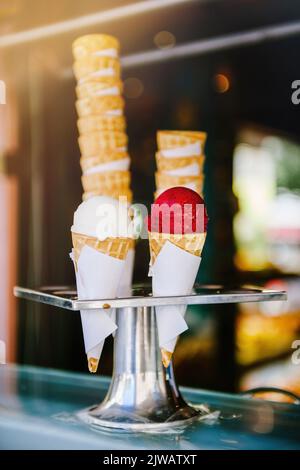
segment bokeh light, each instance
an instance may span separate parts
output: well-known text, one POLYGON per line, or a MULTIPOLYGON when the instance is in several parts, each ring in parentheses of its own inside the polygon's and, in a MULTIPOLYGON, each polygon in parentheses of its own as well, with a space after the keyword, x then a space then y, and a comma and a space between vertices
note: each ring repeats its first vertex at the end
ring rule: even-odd
POLYGON ((159 31, 154 37, 154 44, 160 49, 169 49, 175 46, 176 42, 176 40, 175 35, 168 31, 159 31))
POLYGON ((219 93, 223 93, 227 92, 230 88, 230 81, 228 77, 224 74, 219 73, 214 76, 214 84, 215 90, 219 93))
POLYGON ((124 96, 129 99, 135 99, 139 98, 142 94, 144 90, 144 86, 141 80, 135 77, 128 77, 124 82, 124 96))

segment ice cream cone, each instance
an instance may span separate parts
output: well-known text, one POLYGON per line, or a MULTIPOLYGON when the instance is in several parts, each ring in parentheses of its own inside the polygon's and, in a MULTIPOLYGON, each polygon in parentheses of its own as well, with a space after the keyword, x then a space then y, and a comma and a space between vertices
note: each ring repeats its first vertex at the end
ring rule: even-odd
MULTIPOLYGON (((125 263, 126 258, 129 250, 132 245, 132 239, 127 237, 108 237, 103 240, 98 239, 97 237, 75 232, 72 226, 72 240, 73 244, 72 257, 75 268, 78 293, 79 298, 94 298, 88 296, 116 295, 124 264, 119 264, 121 261, 125 263), (94 254, 95 251, 100 254, 108 255, 111 258, 111 262, 94 254), (87 250, 87 248, 92 248, 92 252, 86 250, 83 254, 83 249, 87 250), (111 279, 106 279, 106 275, 110 273, 111 279), (102 267, 106 274, 100 272, 102 267), (116 275, 115 285, 113 285, 114 280, 116 275), (83 259, 80 259, 82 253, 83 259)), ((108 310, 109 311, 97 312, 81 311, 81 317, 86 350, 89 371, 94 374, 97 370, 102 351, 104 340, 107 336, 115 331, 116 327, 112 317, 114 311, 108 310)), ((85 225, 81 226, 77 217, 74 222, 78 228, 89 227, 85 225)), ((82 223, 88 219, 80 219, 82 223)))
POLYGON ((98 165, 105 164, 111 162, 115 162, 120 160, 129 159, 129 156, 127 152, 121 152, 111 151, 109 152, 102 152, 94 156, 90 157, 81 157, 80 162, 81 167, 83 172, 85 172, 90 169, 98 165))
POLYGON ((204 155, 187 157, 169 158, 163 157, 160 152, 156 152, 156 159, 157 167, 159 172, 164 173, 169 171, 183 169, 188 166, 193 165, 197 165, 199 169, 198 174, 200 175, 203 169, 205 157, 204 155))
MULTIPOLYGON (((109 171, 128 171, 130 166, 130 158, 125 158, 123 159, 119 159, 97 164, 83 171, 83 174, 86 175, 98 173, 105 173, 109 171)), ((80 159, 83 160, 85 159, 80 159)))
POLYGON ((87 55, 96 54, 100 51, 111 50, 115 50, 119 54, 120 44, 117 38, 113 36, 104 34, 88 34, 90 35, 85 35, 78 38, 73 42, 72 47, 73 55, 75 59, 79 59, 87 55))
POLYGON ((202 194, 204 179, 203 175, 197 176, 174 176, 159 172, 156 172, 155 177, 157 190, 167 189, 169 188, 182 186, 180 187, 188 187, 194 190, 200 194, 201 192, 202 194))
MULTIPOLYGON (((206 237, 207 223, 208 219, 203 199, 195 191, 174 185, 171 189, 166 190, 157 198, 151 209, 151 214, 148 220, 148 229, 150 253, 150 265, 149 274, 152 278, 152 291, 154 296, 167 296, 186 295, 191 293, 201 261, 201 255, 206 237)), ((157 324, 159 345, 161 350, 163 365, 168 368, 179 335, 188 328, 184 318, 186 310, 186 305, 169 305, 155 307, 157 324)))
POLYGON ((128 189, 130 182, 130 173, 127 171, 109 171, 104 173, 97 173, 85 175, 82 176, 82 184, 85 192, 101 192, 105 189, 110 190, 113 192, 119 190, 120 194, 123 191, 128 189))
POLYGON ((157 131, 157 143, 159 149, 169 149, 187 146, 196 142, 200 142, 203 147, 206 139, 206 133, 202 132, 194 131, 157 131))
MULTIPOLYGON (((206 233, 184 234, 185 235, 177 234, 168 234, 152 232, 149 232, 150 253, 151 257, 150 265, 153 266, 159 254, 167 241, 186 252, 199 258, 200 260, 206 237, 206 233)), ((165 368, 169 366, 177 341, 177 337, 175 337, 161 348, 162 361, 165 368)), ((160 315, 164 314, 172 317, 174 313, 179 313, 179 318, 184 316, 186 310, 185 306, 178 306, 173 308, 172 312, 168 311, 169 307, 158 307, 156 311, 159 316, 157 319, 159 326, 160 315)), ((189 267, 181 265, 181 269, 187 268, 189 271, 189 267)))
MULTIPOLYGON (((203 197, 203 191, 205 178, 203 176, 203 179, 201 183, 194 183, 194 182, 183 184, 180 186, 182 187, 196 191, 199 195, 203 197)), ((168 188, 157 188, 157 189, 154 194, 154 199, 158 198, 160 195, 168 189, 175 186, 173 186, 173 185, 168 188)))
POLYGON ((99 115, 90 115, 79 119, 77 123, 79 132, 82 135, 90 133, 96 131, 117 131, 121 132, 125 131, 126 127, 126 123, 125 119, 123 115, 117 116, 108 116, 97 114, 99 115))
POLYGON ((74 74, 77 80, 83 83, 87 80, 97 77, 106 76, 113 76, 119 79, 120 75, 120 63, 118 59, 110 57, 92 55, 88 55, 79 59, 74 62, 73 67, 74 74))
POLYGON ((109 111, 118 110, 122 111, 124 108, 124 99, 120 96, 104 96, 100 97, 98 96, 93 98, 87 98, 80 100, 76 100, 76 106, 77 112, 80 118, 92 115, 99 114, 105 114, 109 112, 109 111))
POLYGON ((114 79, 116 77, 106 77, 110 79, 105 82, 98 78, 98 80, 96 79, 79 84, 76 88, 76 94, 79 100, 81 99, 98 96, 104 96, 121 95, 123 90, 123 85, 122 81, 114 79))
POLYGON ((78 141, 81 152, 82 157, 91 157, 96 155, 103 151, 126 151, 127 147, 128 139, 126 133, 123 132, 104 131, 100 132, 95 132, 88 134, 83 135, 79 137, 78 141))
POLYGON ((123 189, 121 190, 117 188, 113 190, 109 187, 103 187, 102 190, 97 190, 89 192, 84 192, 82 197, 83 201, 84 201, 94 196, 105 195, 105 196, 109 196, 116 199, 122 198, 123 199, 124 198, 126 203, 131 204, 133 196, 132 193, 133 192, 129 189, 123 189))

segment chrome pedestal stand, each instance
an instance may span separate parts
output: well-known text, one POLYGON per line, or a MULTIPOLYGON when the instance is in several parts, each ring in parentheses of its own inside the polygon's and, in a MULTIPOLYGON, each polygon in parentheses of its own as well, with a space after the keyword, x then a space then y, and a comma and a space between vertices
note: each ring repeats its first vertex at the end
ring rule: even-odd
POLYGON ((114 342, 114 367, 112 381, 106 397, 101 404, 79 412, 78 417, 85 422, 94 427, 122 429, 133 431, 161 430, 167 428, 185 424, 200 416, 201 412, 186 403, 178 390, 171 365, 165 370, 162 365, 157 335, 155 312, 155 306, 162 305, 188 305, 211 304, 286 300, 286 293, 282 291, 266 290, 255 287, 246 287, 228 290, 224 289, 220 286, 195 286, 193 293, 185 296, 163 297, 153 297, 148 286, 140 286, 133 289, 131 297, 126 298, 78 300, 75 288, 63 287, 46 287, 36 290, 19 287, 15 287, 14 292, 16 296, 75 311, 82 310, 97 309, 101 315, 101 309, 116 308, 116 321, 118 326, 114 342))
POLYGON ((162 366, 160 350, 158 343, 154 308, 146 307, 117 309, 116 320, 118 327, 114 341, 114 364, 112 381, 106 397, 102 403, 78 414, 79 418, 92 425, 135 430, 149 428, 174 426, 186 420, 190 420, 198 416, 199 412, 185 403, 177 387, 173 372, 172 364, 166 369, 162 366))

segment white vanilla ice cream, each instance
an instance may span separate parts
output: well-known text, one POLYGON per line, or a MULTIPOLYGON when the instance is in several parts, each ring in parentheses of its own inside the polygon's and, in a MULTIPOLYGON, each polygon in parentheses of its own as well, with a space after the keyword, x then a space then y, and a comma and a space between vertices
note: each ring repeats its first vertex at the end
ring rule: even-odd
POLYGON ((132 238, 132 224, 128 212, 128 205, 116 199, 106 196, 94 196, 82 202, 74 213, 74 217, 73 224, 71 228, 72 232, 97 238, 100 240, 104 240, 109 237, 113 238, 126 237, 132 238))

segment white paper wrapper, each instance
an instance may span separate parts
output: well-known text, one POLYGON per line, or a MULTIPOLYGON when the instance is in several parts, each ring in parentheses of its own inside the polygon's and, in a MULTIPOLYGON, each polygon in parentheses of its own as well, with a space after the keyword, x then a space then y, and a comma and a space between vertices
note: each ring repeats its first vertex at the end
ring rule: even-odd
POLYGON ((163 171, 163 173, 173 176, 199 176, 201 172, 200 171, 200 165, 197 163, 193 163, 193 164, 183 167, 170 170, 163 171))
MULTIPOLYGON (((77 264, 76 278, 78 297, 81 300, 91 299, 112 298, 117 297, 117 292, 121 277, 125 264, 125 260, 118 259, 99 252, 88 246, 84 246, 80 254, 77 264)), ((81 317, 85 347, 86 355, 90 358, 100 359, 101 354, 105 338, 114 332, 117 327, 111 317, 113 314, 112 309, 104 310, 81 310, 81 317)), ((73 253, 71 256, 73 260, 73 253)))
POLYGON ((135 250, 131 248, 130 250, 129 248, 127 255, 125 259, 125 264, 118 288, 118 297, 122 297, 131 296, 132 282, 135 255, 135 250))
POLYGON ((125 159, 121 159, 97 165, 90 168, 83 173, 85 175, 96 173, 101 173, 101 172, 118 170, 119 171, 126 171, 129 169, 130 163, 130 159, 128 158, 123 158, 125 159))
MULTIPOLYGON (((125 264, 123 272, 119 283, 117 297, 130 297, 132 292, 132 281, 134 265, 135 253, 135 249, 129 249, 129 250, 125 259, 125 264)), ((111 320, 115 322, 116 320, 116 309, 111 309, 111 320)), ((115 330, 112 334, 115 336, 115 330)))
POLYGON ((170 149, 160 149, 160 152, 162 156, 167 158, 186 157, 192 156, 201 155, 203 150, 200 142, 195 142, 195 143, 184 146, 179 147, 170 149))
MULTIPOLYGON (((201 257, 191 254, 167 241, 162 248, 149 272, 152 277, 152 288, 154 296, 186 295, 191 293, 197 274, 200 265, 201 257)), ((166 306, 156 307, 156 315, 158 331, 159 347, 165 349, 170 352, 173 352, 176 344, 177 336, 187 329, 188 327, 184 319, 186 309, 186 305, 180 306, 177 305, 173 306, 166 306)))

